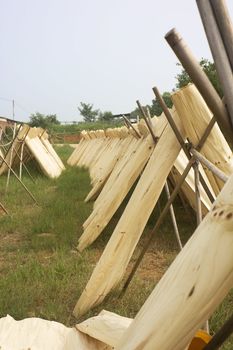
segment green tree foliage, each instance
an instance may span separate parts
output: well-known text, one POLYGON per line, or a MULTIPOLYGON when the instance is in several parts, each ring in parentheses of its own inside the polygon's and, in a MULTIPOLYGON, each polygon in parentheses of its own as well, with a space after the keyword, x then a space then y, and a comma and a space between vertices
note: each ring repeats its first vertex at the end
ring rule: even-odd
POLYGON ((47 129, 54 125, 56 125, 60 124, 60 123, 57 118, 56 114, 46 115, 44 115, 38 112, 36 112, 30 116, 30 120, 29 125, 33 127, 41 127, 45 129, 47 129))
POLYGON ((98 119, 101 121, 111 121, 113 120, 113 116, 112 112, 108 111, 102 112, 100 111, 98 115, 98 119))
MULTIPOLYGON (((162 109, 159 102, 158 102, 156 98, 156 100, 152 100, 152 105, 149 107, 151 115, 152 116, 156 115, 157 116, 161 115, 162 111, 162 109)), ((173 105, 171 98, 171 94, 168 92, 164 92, 162 95, 162 97, 165 103, 168 108, 171 108, 173 105)))
MULTIPOLYGON (((216 90, 220 96, 221 97, 223 97, 223 94, 217 74, 215 66, 216 65, 207 59, 202 58, 200 62, 200 65, 206 74, 216 90)), ((182 69, 181 73, 177 74, 176 78, 177 82, 176 84, 176 88, 181 88, 185 86, 189 83, 192 82, 187 72, 183 69, 182 69)), ((176 65, 181 66, 180 62, 176 65)))
POLYGON ((79 107, 78 108, 79 111, 85 122, 93 122, 95 121, 97 116, 98 116, 99 110, 93 110, 93 104, 92 104, 81 102, 79 107))

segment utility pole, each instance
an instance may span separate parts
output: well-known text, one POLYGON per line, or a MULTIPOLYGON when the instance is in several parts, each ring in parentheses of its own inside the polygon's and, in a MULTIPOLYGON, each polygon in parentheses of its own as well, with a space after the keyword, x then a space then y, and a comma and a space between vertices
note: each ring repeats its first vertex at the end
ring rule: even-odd
POLYGON ((14 121, 15 118, 15 103, 13 98, 12 103, 12 117, 14 121))

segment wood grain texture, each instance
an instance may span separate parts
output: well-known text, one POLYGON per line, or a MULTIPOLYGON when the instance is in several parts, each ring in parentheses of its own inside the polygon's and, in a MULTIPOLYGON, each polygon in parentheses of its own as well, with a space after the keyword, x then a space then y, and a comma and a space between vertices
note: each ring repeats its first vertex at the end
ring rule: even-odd
MULTIPOLYGON (((159 197, 165 183, 167 177, 180 151, 180 146, 171 128, 167 125, 158 142, 134 191, 117 226, 116 227, 88 283, 76 305, 74 311, 74 316, 79 316, 95 305, 99 304, 112 289, 119 283, 123 276, 130 259, 144 229, 150 215, 159 197)), ((185 136, 180 121, 174 110, 174 118, 182 135, 185 136)))
POLYGON ((116 348, 120 350, 134 350, 139 349, 152 350, 183 350, 190 342, 198 328, 206 321, 233 286, 233 257, 232 253, 233 247, 233 175, 232 175, 217 198, 212 208, 183 249, 169 268, 141 309, 116 348))
POLYGON ((149 136, 148 139, 144 140, 139 139, 136 143, 132 143, 134 147, 127 147, 126 151, 120 161, 115 166, 104 187, 105 196, 101 195, 101 201, 98 197, 98 206, 96 203, 90 216, 84 224, 85 229, 79 240, 78 246, 78 250, 81 251, 91 244, 100 234, 107 225, 131 188, 140 174, 154 149, 154 143, 149 136))

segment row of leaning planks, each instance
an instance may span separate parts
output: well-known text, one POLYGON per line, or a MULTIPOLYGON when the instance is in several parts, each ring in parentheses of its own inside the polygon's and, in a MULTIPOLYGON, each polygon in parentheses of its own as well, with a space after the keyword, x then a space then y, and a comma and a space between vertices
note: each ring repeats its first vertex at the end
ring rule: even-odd
MULTIPOLYGON (((176 350, 200 349, 192 346, 197 331, 214 311, 233 285, 233 259, 232 255, 233 239, 233 164, 232 153, 216 124, 200 151, 228 176, 228 180, 225 185, 205 167, 200 170, 211 193, 215 199, 213 205, 202 187, 201 192, 202 209, 205 217, 187 243, 156 286, 134 319, 126 318, 104 310, 98 315, 88 319, 72 328, 68 328, 59 323, 35 318, 16 321, 9 316, 0 319, 0 344, 5 349, 29 348, 43 348, 69 350, 73 349, 104 350, 112 349, 121 350, 151 349, 176 350)), ((83 133, 82 141, 69 159, 70 164, 89 167, 93 186, 95 193, 87 196, 86 200, 96 198, 92 214, 84 225, 86 228, 94 220, 92 216, 95 211, 99 216, 90 233, 90 240, 82 246, 82 236, 79 242, 79 250, 83 249, 94 240, 106 224, 104 210, 112 215, 136 180, 138 182, 128 203, 91 277, 74 310, 75 315, 79 316, 102 301, 105 297, 122 279, 131 256, 162 190, 168 176, 172 176, 172 182, 178 182, 187 162, 173 131, 163 115, 159 118, 152 118, 153 129, 157 139, 155 143, 142 120, 137 126, 137 133, 124 128, 99 132, 83 133), (100 231, 98 225, 102 225, 100 231)), ((198 144, 212 116, 193 84, 173 94, 174 107, 171 112, 177 127, 184 138, 188 138, 194 147, 198 144)), ((194 192, 194 177, 192 169, 182 189, 186 198, 195 209, 194 192)))
POLYGON ((45 175, 51 178, 59 177, 61 173, 65 168, 61 160, 55 151, 48 138, 48 134, 45 130, 41 128, 31 127, 25 124, 25 125, 16 125, 15 136, 10 143, 10 146, 6 148, 2 142, 0 145, 0 159, 0 175, 6 173, 10 168, 15 169, 27 163, 32 159, 35 159, 41 170, 45 175))
MULTIPOLYGON (((86 200, 95 199, 92 213, 83 225, 84 231, 79 240, 78 248, 81 252, 99 236, 110 220, 137 179, 137 184, 118 223, 115 228, 87 284, 74 309, 74 315, 78 317, 84 314, 91 308, 101 303, 111 290, 117 286, 124 276, 131 257, 164 186, 167 178, 171 177, 173 182, 178 182, 188 162, 174 133, 164 115, 152 118, 153 130, 159 141, 155 144, 142 119, 136 126, 140 138, 131 130, 124 128, 102 132, 84 132, 80 143, 67 162, 72 165, 89 167, 93 187, 86 200)), ((233 285, 233 260, 230 254, 224 257, 224 245, 231 244, 233 227, 233 216, 232 187, 233 159, 232 152, 216 123, 200 151, 203 155, 227 175, 230 179, 223 190, 224 183, 204 166, 199 169, 215 201, 214 206, 201 186, 202 213, 206 216, 188 243, 171 266, 127 331, 123 342, 116 348, 123 349, 126 343, 128 349, 136 349, 143 340, 150 345, 158 338, 162 349, 176 348, 168 330, 164 331, 165 340, 154 331, 155 324, 166 325, 165 318, 175 319, 174 313, 181 315, 176 326, 184 337, 184 314, 190 329, 181 344, 188 343, 192 332, 206 320, 233 285), (212 276, 217 265, 221 273, 212 279, 211 284, 206 285, 206 273, 212 276), (200 312, 194 317, 192 312, 196 307, 200 312), (210 243, 211 249, 207 255, 207 247, 210 243), (153 317, 151 328, 147 325, 153 317), (200 297, 204 293, 208 301, 200 297), (223 236, 220 243, 220 231, 223 236), (203 292, 207 288, 209 292, 203 292)), ((194 85, 190 85, 174 93, 172 97, 174 105, 171 112, 177 127, 184 138, 188 138, 194 147, 198 144, 213 116, 194 85)), ((195 190, 193 169, 191 169, 182 188, 183 194, 195 210, 195 190)), ((175 325, 170 328, 172 334, 175 325)))

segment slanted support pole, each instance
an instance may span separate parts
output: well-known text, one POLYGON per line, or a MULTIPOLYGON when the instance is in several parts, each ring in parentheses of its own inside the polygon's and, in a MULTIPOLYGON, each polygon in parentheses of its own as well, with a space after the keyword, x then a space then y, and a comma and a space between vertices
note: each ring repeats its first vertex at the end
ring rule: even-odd
MULTIPOLYGON (((199 161, 196 160, 194 164, 194 168, 195 186, 196 204, 196 214, 197 226, 199 226, 202 220, 202 206, 201 201, 200 188, 199 165, 199 161)), ((207 320, 204 327, 207 332, 209 333, 209 324, 208 320, 207 320)))
POLYGON ((14 175, 18 181, 19 183, 20 181, 20 183, 29 195, 38 206, 38 203, 34 196, 33 195, 24 184, 20 179, 13 169, 12 168, 0 154, 0 157, 2 160, 7 166, 14 175))
MULTIPOLYGON (((13 156, 14 150, 14 144, 13 142, 11 146, 10 157, 10 168, 12 165, 13 156)), ((8 169, 7 180, 6 185, 5 192, 7 192, 9 184, 10 178, 10 169, 8 169)), ((15 123, 14 122, 13 133, 13 139, 15 138, 16 130, 16 128, 17 124, 15 123)))
POLYGON ((211 162, 204 157, 203 155, 193 148, 191 148, 190 151, 191 154, 195 156, 196 159, 202 163, 215 175, 221 180, 225 183, 228 179, 228 176, 222 171, 218 168, 211 162))
POLYGON ((4 207, 2 203, 0 203, 0 206, 4 212, 8 215, 9 215, 9 213, 5 207, 4 207))
MULTIPOLYGON (((176 219, 173 205, 171 202, 170 209, 169 207, 171 217, 174 230, 178 245, 180 250, 183 248, 180 236, 176 219)), ((168 182, 167 180, 165 183, 165 189, 168 201, 169 201, 170 197, 170 192, 168 182)))
POLYGON ((195 161, 194 166, 194 172, 195 186, 196 204, 196 216, 197 226, 199 226, 202 220, 202 212, 201 203, 200 186, 199 168, 199 164, 198 161, 195 161))
POLYGON ((123 118, 126 123, 127 125, 128 123, 128 126, 132 128, 138 138, 141 138, 141 135, 139 133, 128 118, 127 117, 123 115, 123 118))
POLYGON ((138 99, 136 102, 140 111, 147 126, 149 130, 153 140, 155 143, 156 144, 158 140, 158 137, 155 136, 154 132, 152 127, 148 121, 147 116, 144 110, 139 101, 138 99))

